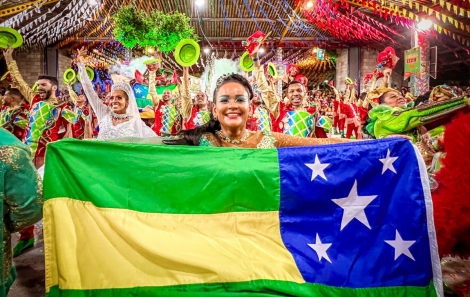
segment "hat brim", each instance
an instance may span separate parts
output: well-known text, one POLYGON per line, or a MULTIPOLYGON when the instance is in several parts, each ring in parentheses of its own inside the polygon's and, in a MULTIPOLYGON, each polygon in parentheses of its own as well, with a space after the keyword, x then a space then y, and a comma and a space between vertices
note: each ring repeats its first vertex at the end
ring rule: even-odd
POLYGON ((247 50, 241 57, 240 60, 240 67, 243 71, 247 72, 251 72, 254 68, 254 63, 252 59, 250 58, 249 53, 247 50))
POLYGON ((268 65, 268 71, 273 78, 277 78, 278 77, 278 73, 275 65, 273 64, 275 63, 269 62, 268 65))
POLYGON ((74 80, 76 80, 76 74, 74 70, 70 68, 69 68, 64 72, 63 77, 63 82, 66 84, 70 83, 74 80))
POLYGON ((142 63, 145 65, 156 63, 159 63, 163 61, 160 59, 149 59, 145 61, 142 63))
POLYGON ((6 49, 7 49, 9 45, 12 48, 16 48, 22 45, 23 43, 23 38, 21 34, 16 30, 11 28, 5 27, 0 27, 0 47, 6 49))
POLYGON ((38 92, 38 82, 36 81, 34 85, 32 87, 32 91, 36 93, 38 92))
POLYGON ((10 72, 8 71, 0 78, 0 82, 1 81, 5 80, 10 72))
POLYGON ((189 67, 195 64, 199 58, 200 52, 200 48, 199 44, 195 41, 191 39, 182 39, 178 44, 175 49, 174 56, 176 61, 180 66, 185 67, 189 67))
MULTIPOLYGON (((93 82, 95 75, 95 74, 93 70, 91 68, 87 67, 86 66, 86 71, 91 82, 92 80, 93 82)), ((78 81, 80 81, 81 83, 80 73, 78 73, 77 76, 78 81)))

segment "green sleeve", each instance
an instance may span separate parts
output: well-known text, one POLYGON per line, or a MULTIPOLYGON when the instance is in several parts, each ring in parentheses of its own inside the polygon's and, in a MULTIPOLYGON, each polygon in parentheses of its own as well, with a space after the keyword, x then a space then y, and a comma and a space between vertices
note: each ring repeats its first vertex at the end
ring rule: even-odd
POLYGON ((7 159, 3 160, 5 167, 5 183, 4 220, 7 228, 12 232, 20 231, 24 228, 33 224, 42 218, 42 206, 43 202, 42 193, 42 182, 34 166, 31 161, 28 149, 11 146, 6 146, 0 149, 7 159))
POLYGON ((80 117, 80 116, 69 108, 68 107, 63 109, 62 110, 61 114, 64 119, 68 122, 72 124, 76 124, 80 117))
POLYGON ((379 105, 369 112, 369 117, 373 124, 373 133, 376 138, 382 138, 392 134, 401 134, 409 132, 417 127, 434 121, 439 119, 444 115, 452 113, 459 109, 464 108, 468 105, 468 99, 464 97, 465 98, 457 98, 433 104, 420 106, 406 110, 379 105))

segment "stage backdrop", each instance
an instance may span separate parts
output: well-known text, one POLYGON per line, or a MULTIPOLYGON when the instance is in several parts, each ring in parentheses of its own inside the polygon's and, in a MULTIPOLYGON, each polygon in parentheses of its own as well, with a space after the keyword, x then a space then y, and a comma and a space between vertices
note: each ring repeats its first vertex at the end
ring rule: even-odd
POLYGON ((401 138, 336 145, 265 150, 191 147, 67 140, 48 144, 44 185, 44 233, 46 268, 46 288, 48 296, 82 297, 123 296, 430 296, 441 295, 442 286, 427 175, 421 158, 409 141, 401 138))

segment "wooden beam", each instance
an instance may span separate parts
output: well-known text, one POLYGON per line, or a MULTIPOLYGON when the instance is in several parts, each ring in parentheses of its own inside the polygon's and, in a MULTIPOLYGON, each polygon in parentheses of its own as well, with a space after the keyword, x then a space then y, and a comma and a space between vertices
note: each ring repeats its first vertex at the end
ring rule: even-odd
MULTIPOLYGON (((320 38, 312 39, 309 37, 287 37, 283 39, 283 42, 298 42, 303 41, 307 43, 312 43, 317 41, 324 42, 340 43, 341 41, 339 39, 331 38, 320 38)), ((207 37, 208 40, 211 41, 230 42, 231 41, 244 41, 248 38, 246 37, 207 37)), ((95 42, 102 42, 114 40, 113 38, 109 37, 81 37, 77 39, 79 39, 84 41, 95 42)))
MULTIPOLYGON (((288 28, 289 27, 292 25, 292 20, 290 19, 280 38, 279 41, 280 44, 284 39, 284 38, 288 32, 289 31, 288 28)), ((297 5, 294 10, 294 14, 297 14, 301 5, 302 1, 298 1, 297 5)))
POLYGON ((469 65, 470 63, 470 59, 466 59, 468 60, 457 60, 446 62, 441 62, 439 66, 448 66, 452 65, 461 64, 469 65))
MULTIPOLYGON (((0 18, 2 18, 11 15, 17 14, 42 1, 43 0, 38 0, 36 1, 32 1, 21 4, 7 8, 0 10, 0 18)), ((59 0, 48 0, 42 5, 47 5, 59 2, 59 0)))
MULTIPOLYGON (((229 22, 280 22, 280 20, 278 19, 257 18, 226 18, 228 19, 220 18, 201 18, 201 21, 206 22, 225 22, 226 19, 229 22)), ((190 21, 195 22, 199 21, 199 18, 191 18, 190 21)), ((283 22, 288 22, 291 20, 287 19, 282 19, 283 22)), ((307 19, 301 19, 302 21, 307 22, 307 19)))

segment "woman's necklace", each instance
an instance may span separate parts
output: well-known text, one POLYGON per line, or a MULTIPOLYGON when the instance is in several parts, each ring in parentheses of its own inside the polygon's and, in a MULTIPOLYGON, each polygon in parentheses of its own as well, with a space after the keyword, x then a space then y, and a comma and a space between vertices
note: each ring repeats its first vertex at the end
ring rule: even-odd
POLYGON ((127 114, 128 113, 124 114, 119 114, 112 112, 112 118, 116 120, 124 120, 129 118, 131 116, 127 114))
POLYGON ((221 131, 219 130, 220 131, 216 131, 216 135, 221 139, 226 142, 229 143, 236 145, 237 145, 245 141, 246 141, 249 136, 249 134, 247 130, 245 130, 245 134, 239 139, 231 139, 227 136, 221 131))

